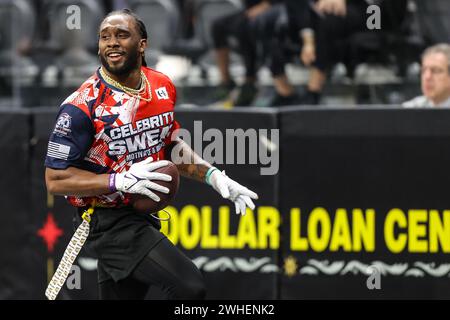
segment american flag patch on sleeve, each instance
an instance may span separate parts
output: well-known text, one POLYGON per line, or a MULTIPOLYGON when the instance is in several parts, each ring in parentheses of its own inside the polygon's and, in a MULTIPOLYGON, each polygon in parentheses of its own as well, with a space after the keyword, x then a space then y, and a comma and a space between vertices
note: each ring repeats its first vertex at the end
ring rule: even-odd
POLYGON ((47 156, 50 157, 63 160, 67 160, 70 152, 71 147, 66 145, 53 142, 50 141, 48 145, 47 156))

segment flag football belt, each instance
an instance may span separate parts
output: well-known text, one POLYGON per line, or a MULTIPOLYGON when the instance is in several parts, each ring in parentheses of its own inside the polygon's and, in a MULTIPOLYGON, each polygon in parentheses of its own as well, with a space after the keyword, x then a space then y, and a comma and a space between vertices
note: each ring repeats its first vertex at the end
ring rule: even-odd
POLYGON ((82 215, 82 221, 75 232, 65 250, 57 269, 47 287, 45 294, 49 300, 55 300, 66 280, 71 270, 73 264, 85 242, 89 235, 91 216, 94 212, 96 206, 95 201, 82 215))

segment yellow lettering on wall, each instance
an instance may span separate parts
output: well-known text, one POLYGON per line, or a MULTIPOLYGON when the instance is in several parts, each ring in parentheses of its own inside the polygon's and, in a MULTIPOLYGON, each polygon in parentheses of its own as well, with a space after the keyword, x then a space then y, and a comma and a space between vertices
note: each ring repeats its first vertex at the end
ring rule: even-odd
POLYGON ((427 210, 420 210, 412 209, 408 211, 408 252, 428 252, 428 244, 426 239, 419 239, 427 236, 427 229, 425 224, 423 224, 427 222, 427 210))
POLYGON ((407 242, 407 236, 401 232, 396 239, 394 233, 394 228, 396 224, 400 228, 407 228, 407 220, 405 215, 402 210, 398 209, 399 208, 394 208, 389 211, 386 217, 384 225, 384 236, 387 248, 394 253, 398 253, 404 250, 407 242))
POLYGON ((230 218, 230 210, 228 206, 221 206, 219 209, 219 238, 220 248, 227 249, 231 249, 235 247, 235 243, 236 241, 235 236, 230 236, 229 232, 230 218))
POLYGON ((271 249, 279 249, 280 237, 279 229, 280 221, 280 214, 278 210, 274 207, 270 207, 262 206, 263 207, 258 207, 258 211, 257 215, 258 219, 258 239, 259 237, 258 247, 261 249, 267 249, 268 247, 271 249))
POLYGON ((212 210, 210 206, 203 206, 201 209, 201 242, 200 246, 204 249, 214 249, 218 247, 219 240, 217 235, 212 235, 212 210))
POLYGON ((198 244, 200 239, 201 234, 200 221, 200 214, 197 208, 193 205, 187 205, 182 209, 180 213, 179 226, 179 236, 180 242, 183 247, 187 249, 191 249, 195 248, 198 244))
POLYGON ((240 249, 246 246, 252 249, 257 249, 257 241, 256 226, 253 211, 247 208, 245 215, 241 216, 238 229, 237 240, 236 247, 240 249))
MULTIPOLYGON (((179 234, 178 230, 179 224, 179 216, 178 211, 175 207, 171 206, 167 206, 167 207, 163 209, 168 212, 170 215, 170 220, 166 221, 161 221, 161 229, 160 231, 167 236, 170 241, 175 245, 177 245, 179 240, 179 234)), ((168 214, 163 211, 159 211, 158 215, 161 219, 165 219, 168 218, 168 214)))
POLYGON ((429 225, 429 248, 430 252, 434 253, 439 251, 439 244, 443 253, 450 253, 450 211, 445 209, 442 216, 442 220, 438 211, 434 210, 430 210, 429 225))
POLYGON ((367 209, 364 214, 362 209, 353 209, 352 214, 353 221, 352 225, 353 247, 353 251, 361 251, 363 246, 366 252, 373 252, 375 249, 375 209, 367 209))
POLYGON ((337 251, 341 246, 344 251, 351 251, 352 246, 350 233, 350 229, 348 221, 347 212, 345 209, 339 208, 336 211, 335 218, 332 231, 330 246, 330 251, 337 251))
POLYGON ((308 236, 310 243, 311 248, 316 252, 320 252, 324 251, 327 247, 330 239, 331 227, 330 218, 328 212, 324 208, 318 207, 313 210, 310 215, 307 228, 308 232, 308 236), (319 236, 319 223, 321 227, 321 231, 319 236))
POLYGON ((307 251, 309 246, 308 245, 308 241, 306 238, 302 238, 301 235, 301 212, 299 208, 292 208, 290 214, 291 233, 290 234, 290 244, 291 250, 296 251, 307 251))

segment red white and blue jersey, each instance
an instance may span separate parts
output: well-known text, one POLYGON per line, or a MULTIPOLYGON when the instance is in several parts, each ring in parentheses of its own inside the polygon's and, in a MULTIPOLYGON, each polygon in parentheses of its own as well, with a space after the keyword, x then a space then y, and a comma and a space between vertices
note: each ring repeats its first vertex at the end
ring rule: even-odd
MULTIPOLYGON (((164 150, 171 142, 173 131, 180 127, 174 118, 174 108, 176 101, 176 89, 168 77, 163 74, 149 68, 141 67, 150 84, 152 98, 150 102, 131 96, 106 82, 98 71, 62 103, 57 118, 56 124, 50 138, 45 162, 45 166, 54 169, 65 169, 71 166, 100 174, 126 171, 134 163, 144 160, 150 156, 157 160, 161 160, 166 158, 164 150)), ((95 197, 98 205, 109 206, 127 205, 129 196, 120 192, 116 192, 111 194, 94 197, 83 197, 67 196, 68 201, 73 205, 79 207, 89 205, 95 197)), ((151 94, 147 91, 141 96, 148 99, 151 94)))

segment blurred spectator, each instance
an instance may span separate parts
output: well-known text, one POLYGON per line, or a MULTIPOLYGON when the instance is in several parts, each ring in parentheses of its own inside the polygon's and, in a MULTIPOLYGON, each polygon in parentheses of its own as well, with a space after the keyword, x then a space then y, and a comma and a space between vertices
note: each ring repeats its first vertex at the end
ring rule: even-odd
POLYGON ((381 7, 381 20, 383 24, 383 31, 389 30, 395 25, 401 24, 406 8, 406 0, 387 1, 383 0, 374 1, 362 0, 285 0, 287 20, 287 26, 284 37, 276 34, 272 36, 272 44, 269 50, 271 58, 270 66, 274 79, 276 95, 271 103, 272 106, 276 106, 296 104, 318 104, 328 73, 335 64, 348 58, 348 49, 349 39, 353 34, 367 32, 376 32, 367 30, 366 21, 368 17, 366 13, 368 5, 374 2, 381 7), (285 74, 284 67, 289 60, 292 53, 286 50, 286 39, 291 43, 298 43, 301 47, 300 58, 304 65, 311 68, 306 92, 302 97, 298 97, 285 74))
POLYGON ((182 38, 187 39, 194 37, 194 18, 195 20, 194 14, 195 0, 176 0, 177 4, 179 8, 181 15, 180 32, 182 38))
MULTIPOLYGON (((277 1, 273 0, 270 6, 266 7, 266 9, 252 19, 251 24, 251 28, 254 44, 258 49, 258 59, 261 60, 270 59, 272 62, 277 60, 278 52, 285 50, 279 47, 284 45, 284 42, 280 40, 281 36, 280 26, 287 24, 286 10, 285 7, 284 0, 277 1)), ((274 84, 277 90, 279 89, 278 78, 274 78, 274 84)), ((281 68, 282 68, 284 73, 284 62, 281 68)))
POLYGON ((442 43, 450 41, 450 8, 448 0, 429 0, 425 1, 421 0, 416 0, 415 3, 417 7, 418 19, 421 34, 429 45, 437 43, 442 43))
POLYGON ((36 26, 36 15, 34 10, 33 3, 29 0, 20 0, 15 2, 10 0, 8 1, 2 1, 0 4, 0 53, 2 64, 10 67, 14 56, 20 55, 19 57, 27 56, 30 54, 33 37, 36 26))
POLYGON ((9 0, 0 1, 0 85, 10 88, 14 85, 20 85, 33 80, 37 73, 37 67, 30 58, 33 39, 37 23, 36 22, 37 18, 31 0, 19 0, 15 1, 9 0))
POLYGON ((312 34, 309 1, 310 0, 284 0, 283 2, 272 6, 269 10, 260 16, 254 27, 257 40, 262 46, 264 56, 268 61, 269 67, 272 73, 276 95, 270 103, 273 106, 298 104, 299 98, 296 94, 285 73, 285 66, 293 54, 292 49, 297 53, 300 49, 298 45, 300 41, 299 35, 304 31, 309 34, 312 34))
POLYGON ((403 106, 408 108, 425 107, 423 108, 436 107, 450 107, 450 44, 438 44, 426 49, 422 56, 421 79, 421 88, 423 95, 413 99, 404 103, 403 106))
POLYGON ((232 36, 237 39, 239 52, 243 58, 246 71, 245 81, 236 100, 233 105, 243 106, 251 104, 257 92, 255 84, 256 78, 256 44, 254 36, 252 33, 252 24, 255 19, 269 9, 271 5, 271 1, 267 0, 243 0, 245 8, 246 9, 217 19, 212 26, 212 32, 214 44, 216 60, 219 70, 221 78, 221 83, 217 95, 218 100, 226 98, 231 91, 236 85, 231 78, 229 71, 229 64, 230 46, 227 39, 232 36))
MULTIPOLYGON (((272 103, 273 106, 295 104, 318 104, 327 74, 335 63, 342 57, 341 46, 344 39, 356 32, 364 31, 366 27, 366 13, 367 3, 363 0, 319 0, 315 2, 304 0, 299 1, 293 0, 286 0, 289 18, 289 28, 291 38, 300 35, 302 46, 300 57, 305 66, 311 67, 306 93, 298 99, 287 81, 284 71, 279 67, 274 69, 275 82, 279 82, 277 94, 272 103), (298 2, 303 2, 302 7, 298 2), (299 20, 302 16, 304 21, 299 20)), ((284 64, 287 59, 280 61, 284 64)))

